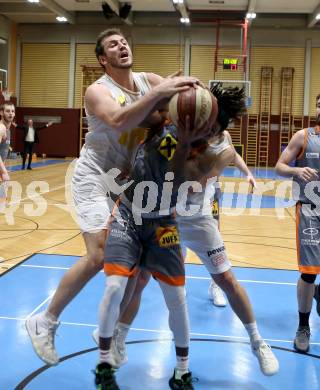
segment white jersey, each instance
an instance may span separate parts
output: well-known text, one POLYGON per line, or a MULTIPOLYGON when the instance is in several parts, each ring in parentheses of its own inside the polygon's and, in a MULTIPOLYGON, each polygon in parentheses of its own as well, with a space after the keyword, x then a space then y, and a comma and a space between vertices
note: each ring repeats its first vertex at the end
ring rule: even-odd
MULTIPOLYGON (((202 185, 202 191, 198 192, 190 192, 188 195, 187 204, 186 202, 187 208, 192 205, 200 205, 200 210, 195 214, 198 215, 203 211, 205 214, 205 210, 211 210, 211 205, 214 199, 214 195, 215 193, 216 187, 219 187, 219 183, 217 181, 217 177, 213 177, 208 180, 206 185, 202 185)), ((208 146, 215 155, 219 155, 230 146, 228 138, 224 133, 217 141, 211 142, 208 146)), ((177 206, 178 215, 179 213, 179 207, 177 206)), ((182 207, 184 205, 179 205, 182 207)))
MULTIPOLYGON (((110 190, 104 173, 113 168, 117 168, 123 172, 128 172, 139 142, 143 139, 145 130, 140 128, 130 129, 126 132, 121 133, 113 129, 96 116, 87 114, 89 131, 86 135, 85 144, 81 151, 80 157, 77 161, 72 179, 72 188, 73 200, 78 219, 79 226, 82 232, 97 232, 106 229, 108 224, 108 219, 113 206, 109 203, 110 199, 110 190)), ((122 106, 126 106, 131 104, 136 101, 148 92, 151 88, 148 82, 147 77, 144 73, 133 73, 133 77, 137 92, 130 91, 122 87, 113 80, 106 74, 96 81, 96 83, 105 85, 111 92, 112 98, 122 106)))
MULTIPOLYGON (((120 133, 109 126, 103 121, 95 115, 91 115, 87 113, 89 131, 86 135, 84 148, 88 151, 93 161, 102 171, 106 172, 112 168, 118 168, 122 170, 128 169, 128 163, 130 163, 136 148, 143 136, 144 130, 139 128, 135 129, 130 129, 126 132, 120 133)), ((105 74, 95 82, 104 85, 109 89, 114 100, 118 102, 121 106, 127 106, 138 100, 148 92, 151 88, 145 73, 133 73, 133 77, 137 92, 130 91, 121 86, 106 74, 105 74)))
MULTIPOLYGON (((212 213, 211 203, 213 202, 216 188, 219 184, 216 177, 210 179, 210 183, 202 192, 189 194, 189 202, 186 204, 191 207, 200 205, 200 210, 189 217, 180 215, 177 208, 177 217, 181 246, 184 254, 187 248, 192 250, 199 258, 205 266, 211 275, 224 273, 231 268, 231 264, 228 258, 222 238, 218 228, 218 221, 212 213)), ((231 146, 227 136, 224 134, 218 141, 210 143, 209 147, 214 154, 218 155, 231 146)))

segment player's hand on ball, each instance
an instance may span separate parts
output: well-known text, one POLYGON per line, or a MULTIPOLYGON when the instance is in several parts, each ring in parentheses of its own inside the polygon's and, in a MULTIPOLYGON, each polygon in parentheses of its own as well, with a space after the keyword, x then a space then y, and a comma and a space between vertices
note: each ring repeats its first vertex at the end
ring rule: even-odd
POLYGON ((198 79, 194 78, 195 77, 179 76, 180 77, 173 76, 175 77, 171 77, 164 79, 161 83, 154 87, 154 92, 162 99, 166 97, 170 97, 179 92, 182 92, 187 90, 198 83, 198 79))

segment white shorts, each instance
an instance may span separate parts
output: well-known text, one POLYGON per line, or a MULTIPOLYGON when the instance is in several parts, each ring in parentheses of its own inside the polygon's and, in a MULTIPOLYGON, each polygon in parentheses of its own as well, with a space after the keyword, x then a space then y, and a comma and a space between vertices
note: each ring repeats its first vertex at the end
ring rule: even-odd
POLYGON ((77 161, 72 179, 72 190, 73 200, 79 226, 82 233, 95 233, 107 229, 108 221, 110 214, 112 211, 112 201, 108 196, 109 192, 103 171, 91 160, 87 152, 86 154, 83 150, 80 157, 77 161))
POLYGON ((210 215, 187 217, 177 217, 181 247, 185 253, 187 247, 194 252, 200 259, 207 269, 210 274, 220 274, 227 271, 231 268, 231 264, 227 256, 223 240, 222 239, 221 234, 218 228, 218 222, 210 213, 210 215))

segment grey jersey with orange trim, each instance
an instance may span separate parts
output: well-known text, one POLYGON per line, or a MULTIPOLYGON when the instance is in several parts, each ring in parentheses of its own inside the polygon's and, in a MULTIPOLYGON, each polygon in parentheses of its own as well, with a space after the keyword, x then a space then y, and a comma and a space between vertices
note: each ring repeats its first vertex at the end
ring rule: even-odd
MULTIPOLYGON (((306 128, 305 131, 305 140, 304 144, 303 149, 297 158, 295 162, 295 166, 301 168, 308 167, 317 170, 320 174, 320 131, 317 131, 316 128, 306 128)), ((306 182, 294 176, 293 181, 293 196, 294 200, 304 203, 315 204, 319 204, 320 200, 320 186, 312 185, 312 182, 306 182)))

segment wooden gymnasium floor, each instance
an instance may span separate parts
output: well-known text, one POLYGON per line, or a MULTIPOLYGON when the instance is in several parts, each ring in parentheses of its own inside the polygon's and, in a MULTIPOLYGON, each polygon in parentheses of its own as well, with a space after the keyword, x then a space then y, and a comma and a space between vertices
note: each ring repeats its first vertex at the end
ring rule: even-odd
MULTIPOLYGON (((263 376, 251 351, 246 332, 230 307, 216 308, 208 298, 209 275, 202 265, 186 264, 187 283, 186 288, 191 325, 190 366, 195 377, 199 379, 194 385, 197 390, 221 389, 248 390, 308 389, 315 390, 320 387, 320 336, 317 313, 314 309, 311 316, 312 336, 310 353, 298 354, 291 346, 297 323, 296 298, 296 283, 299 273, 291 270, 296 268, 293 207, 283 208, 293 202, 284 199, 288 193, 280 194, 279 185, 287 188, 291 181, 279 181, 272 170, 254 170, 260 185, 253 196, 246 196, 245 183, 236 169, 229 168, 224 171, 223 181, 224 187, 221 228, 237 278, 245 287, 252 302, 261 333, 272 348, 280 363, 280 373, 271 377, 263 376), (265 187, 270 189, 259 197, 265 187)), ((99 273, 67 307, 62 314, 56 345, 61 361, 58 366, 49 368, 34 353, 24 327, 25 319, 43 309, 51 298, 64 273, 85 251, 82 239, 69 207, 69 186, 64 177, 70 178, 69 161, 61 160, 37 161, 32 171, 22 171, 13 165, 12 175, 14 194, 0 222, 0 256, 2 256, 0 286, 1 293, 0 334, 1 353, 0 388, 20 390, 26 389, 71 390, 94 389, 92 370, 97 362, 97 348, 91 339, 92 332, 97 326, 97 310, 105 282, 104 272, 99 273), (42 191, 41 197, 30 192, 34 185, 41 185, 42 191), (13 267, 24 260, 21 266, 13 267)), ((129 362, 116 373, 122 390, 165 390, 175 362, 175 357, 168 325, 168 313, 156 282, 152 280, 143 295, 141 309, 129 333, 127 343, 129 362)), ((197 263, 197 258, 190 253, 186 261, 197 263)))
MULTIPOLYGON (((0 274, 6 272, 25 259, 36 253, 82 256, 86 251, 77 225, 72 215, 69 201, 70 191, 71 160, 39 160, 33 164, 33 171, 21 171, 19 162, 14 161, 8 164, 12 168, 11 177, 13 184, 13 188, 9 193, 9 203, 4 214, 0 214, 0 274), (35 187, 37 182, 41 182, 41 189, 35 187), (32 193, 32 188, 36 188, 32 193)), ((277 269, 296 269, 294 207, 282 207, 287 202, 282 200, 283 195, 278 194, 279 184, 289 186, 291 181, 281 182, 274 173, 272 169, 254 170, 258 183, 258 188, 252 197, 246 195, 246 183, 237 169, 229 168, 225 171, 222 181, 225 192, 223 199, 221 215, 221 228, 230 258, 235 266, 272 268, 277 269)), ((198 259, 190 252, 186 262, 197 263, 198 259)), ((287 197, 290 192, 286 191, 287 197)))

